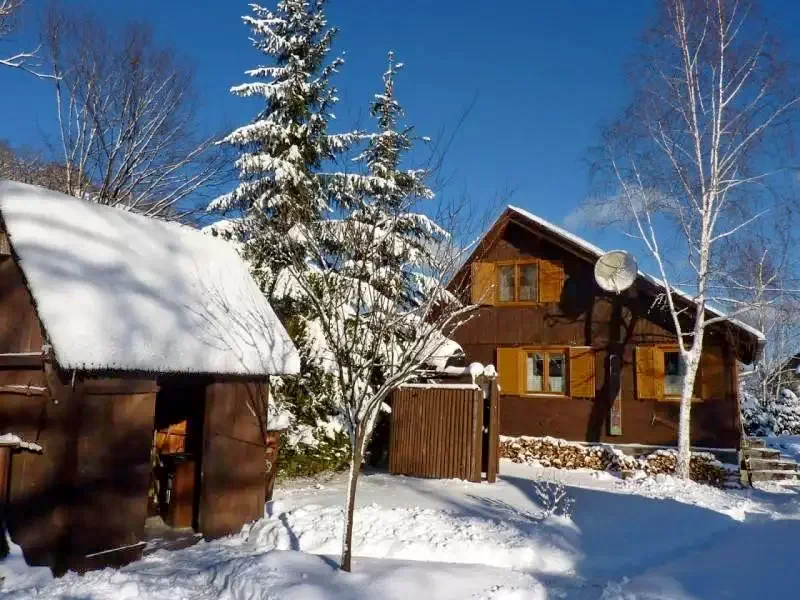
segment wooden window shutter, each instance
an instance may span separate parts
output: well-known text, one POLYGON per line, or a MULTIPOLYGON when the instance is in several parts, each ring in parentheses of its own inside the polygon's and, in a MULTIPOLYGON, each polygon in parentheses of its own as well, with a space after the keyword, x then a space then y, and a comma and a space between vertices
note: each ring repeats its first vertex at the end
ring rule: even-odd
POLYGON ((495 267, 494 263, 480 262, 473 262, 471 266, 471 301, 473 304, 488 305, 495 305, 495 289, 496 285, 495 278, 495 267))
POLYGON ((570 347, 569 352, 569 392, 570 396, 580 398, 594 398, 596 394, 595 367, 595 354, 591 347, 570 347))
POLYGON ((539 301, 544 303, 547 302, 560 302, 564 281, 564 273, 563 264, 559 261, 551 261, 542 259, 539 264, 539 301))
POLYGON ((523 384, 524 376, 523 369, 524 362, 521 358, 524 353, 518 348, 497 347, 497 366, 498 380, 501 395, 518 395, 523 393, 523 384))
POLYGON ((655 346, 637 346, 635 360, 637 397, 640 399, 662 400, 664 396, 664 366, 663 351, 659 348, 655 346))
POLYGON ((701 380, 700 391, 701 398, 706 399, 724 399, 727 395, 727 389, 724 356, 721 348, 712 346, 703 348, 698 376, 701 380))
POLYGON ((0 257, 6 256, 10 256, 11 252, 10 249, 10 245, 7 238, 6 234, 0 229, 0 257))

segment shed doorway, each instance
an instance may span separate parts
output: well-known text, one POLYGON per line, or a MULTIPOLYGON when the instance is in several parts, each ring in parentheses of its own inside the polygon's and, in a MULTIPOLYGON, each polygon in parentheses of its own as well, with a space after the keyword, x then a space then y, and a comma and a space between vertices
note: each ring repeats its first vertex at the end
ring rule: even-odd
POLYGON ((205 384, 169 381, 160 381, 155 404, 153 442, 151 452, 151 483, 148 495, 148 519, 146 525, 148 538, 178 538, 196 533, 198 529, 200 497, 200 479, 202 455, 206 388, 205 384))

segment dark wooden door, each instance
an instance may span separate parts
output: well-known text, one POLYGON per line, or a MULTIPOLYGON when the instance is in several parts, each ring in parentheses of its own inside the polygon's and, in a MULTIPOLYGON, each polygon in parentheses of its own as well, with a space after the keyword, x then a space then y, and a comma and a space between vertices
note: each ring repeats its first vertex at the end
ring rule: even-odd
POLYGON ((258 384, 229 382, 209 384, 206 391, 206 408, 200 490, 199 529, 208 539, 238 532, 245 523, 262 517, 264 513, 265 491, 265 451, 258 422, 249 405, 259 392, 258 384))

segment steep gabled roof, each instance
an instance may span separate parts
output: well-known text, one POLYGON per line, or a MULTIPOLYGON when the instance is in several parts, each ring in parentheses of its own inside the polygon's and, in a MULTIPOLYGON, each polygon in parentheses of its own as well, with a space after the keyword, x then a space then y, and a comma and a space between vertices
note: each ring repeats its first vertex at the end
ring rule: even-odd
MULTIPOLYGON (((498 219, 482 238, 472 255, 465 264, 471 263, 479 253, 486 250, 486 244, 490 235, 498 233, 505 223, 512 220, 527 227, 541 232, 544 236, 580 257, 592 262, 596 261, 605 251, 592 243, 524 209, 509 205, 498 219)), ((727 317, 725 312, 716 307, 707 305, 707 310, 715 317, 725 318, 729 324, 753 342, 757 346, 763 345, 765 338, 763 333, 757 329, 737 319, 727 317)), ((657 289, 663 289, 663 284, 660 279, 639 270, 639 278, 657 289)), ((692 302, 692 295, 673 287, 673 292, 687 302, 692 302)))
POLYGON ((273 374, 290 374, 299 372, 299 356, 289 337, 231 244, 183 226, 80 200, 34 186, 0 180, 0 214, 14 256, 24 276, 57 362, 62 368, 92 371, 110 370, 167 373, 193 373, 260 377, 273 374))

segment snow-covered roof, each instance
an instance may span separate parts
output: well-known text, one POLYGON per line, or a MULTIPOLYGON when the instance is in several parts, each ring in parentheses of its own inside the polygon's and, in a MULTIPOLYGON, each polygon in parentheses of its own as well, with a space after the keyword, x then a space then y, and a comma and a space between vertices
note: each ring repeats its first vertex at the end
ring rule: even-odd
MULTIPOLYGON (((605 254, 604 250, 584 239, 526 210, 509 204, 509 210, 566 240, 596 259, 605 254)), ((707 304, 706 309, 717 317, 725 318, 735 326, 753 336, 763 343, 765 339, 764 333, 744 322, 734 318, 730 318, 719 308, 707 304)), ((664 287, 663 282, 658 278, 639 270, 638 275, 658 287, 664 287)), ((672 291, 686 301, 693 302, 691 294, 672 286, 672 291)))
POLYGON ((81 200, 34 186, 0 180, 0 212, 14 254, 22 270, 58 363, 62 368, 94 371, 109 370, 256 376, 298 373, 300 360, 293 343, 231 244, 188 227, 81 200))

